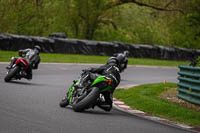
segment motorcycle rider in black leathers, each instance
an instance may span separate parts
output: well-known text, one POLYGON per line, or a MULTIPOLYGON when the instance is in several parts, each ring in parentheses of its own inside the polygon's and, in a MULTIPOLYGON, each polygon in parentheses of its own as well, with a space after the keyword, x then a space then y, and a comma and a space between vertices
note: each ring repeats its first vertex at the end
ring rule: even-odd
POLYGON ((84 70, 88 72, 88 73, 85 77, 83 81, 80 82, 80 84, 84 84, 86 81, 91 80, 89 81, 94 81, 99 75, 103 75, 112 79, 112 84, 111 82, 112 90, 109 92, 104 92, 103 94, 104 98, 102 98, 98 99, 96 105, 102 109, 106 111, 110 111, 112 108, 113 99, 112 101, 113 95, 113 93, 116 87, 119 85, 121 77, 120 79, 120 77, 119 64, 120 66, 118 59, 115 57, 112 58, 110 58, 105 65, 103 65, 98 68, 93 68, 86 70, 84 70))
MULTIPOLYGON (((129 51, 125 51, 122 53, 117 53, 112 56, 115 57, 118 59, 120 65, 119 70, 120 68, 120 72, 122 72, 127 68, 128 60, 129 51)), ((110 58, 112 58, 111 56, 110 58)))
POLYGON ((19 50, 18 53, 20 57, 12 57, 11 63, 5 68, 10 69, 11 69, 16 60, 22 57, 23 57, 27 60, 28 64, 28 68, 26 72, 26 75, 23 76, 28 79, 32 79, 32 69, 38 69, 38 66, 40 62, 40 58, 39 54, 41 50, 41 47, 37 45, 32 49, 28 48, 29 49, 19 50))

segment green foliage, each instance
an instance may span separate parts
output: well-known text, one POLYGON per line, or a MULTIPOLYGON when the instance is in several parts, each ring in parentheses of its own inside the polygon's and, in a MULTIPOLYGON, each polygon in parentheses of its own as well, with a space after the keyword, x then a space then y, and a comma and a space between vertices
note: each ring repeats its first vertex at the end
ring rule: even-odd
POLYGON ((102 28, 104 29, 100 29, 95 32, 95 34, 94 39, 97 40, 102 41, 100 40, 107 41, 113 41, 126 42, 131 43, 131 39, 129 35, 125 33, 127 32, 121 28, 118 28, 118 30, 112 29, 114 28, 110 26, 106 26, 104 27, 102 28))
POLYGON ((156 17, 155 19, 152 15, 151 16, 152 10, 144 8, 145 7, 139 7, 135 5, 125 5, 113 10, 115 10, 115 12, 119 12, 118 16, 116 16, 113 18, 115 21, 118 28, 117 30, 115 29, 111 26, 101 26, 97 31, 95 34, 95 39, 97 40, 114 41, 112 40, 126 42, 130 43, 134 43, 139 44, 137 43, 144 44, 159 44, 168 45, 168 32, 165 24, 160 24, 163 22, 159 18, 158 22, 156 17))
POLYGON ((160 33, 158 27, 160 27, 158 21, 155 21, 155 18, 151 15, 152 11, 152 10, 144 8, 145 7, 139 7, 135 5, 126 5, 120 10, 122 10, 121 20, 125 20, 121 22, 120 21, 117 23, 121 24, 123 29, 126 29, 128 35, 130 35, 131 41, 137 44, 137 43, 144 44, 160 44, 162 43, 158 37, 158 36, 160 33))
POLYGON ((123 4, 124 0, 117 4, 118 0, 0 0, 0 32, 8 33, 43 36, 47 36, 53 32, 63 32, 67 33, 69 38, 72 38, 107 41, 117 41, 130 43, 173 46, 191 48, 200 48, 200 4, 199 0, 176 0, 176 2, 170 1, 169 0, 157 1, 141 0, 140 2, 160 7, 179 9, 183 10, 184 14, 175 11, 165 12, 157 11, 151 8, 139 6, 133 3, 129 3, 123 4))
POLYGON ((200 56, 198 56, 195 61, 195 58, 194 61, 196 62, 196 66, 199 67, 200 67, 200 56))
POLYGON ((172 23, 171 30, 171 41, 175 47, 176 46, 188 48, 194 48, 199 49, 200 47, 200 1, 198 0, 192 0, 189 4, 188 8, 188 12, 186 15, 177 17, 172 23))

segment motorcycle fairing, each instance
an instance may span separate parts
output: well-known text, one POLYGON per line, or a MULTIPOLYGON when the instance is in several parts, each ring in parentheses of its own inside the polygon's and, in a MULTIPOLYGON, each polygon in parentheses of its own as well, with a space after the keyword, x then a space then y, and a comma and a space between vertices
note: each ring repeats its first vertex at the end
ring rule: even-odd
POLYGON ((20 58, 16 60, 15 64, 18 65, 20 65, 25 68, 24 69, 25 71, 28 67, 28 63, 27 60, 23 58, 20 58))

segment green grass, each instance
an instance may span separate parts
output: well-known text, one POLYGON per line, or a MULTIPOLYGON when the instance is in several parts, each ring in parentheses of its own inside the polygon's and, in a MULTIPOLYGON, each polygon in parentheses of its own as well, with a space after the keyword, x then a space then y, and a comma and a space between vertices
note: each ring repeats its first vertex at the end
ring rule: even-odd
POLYGON ((200 112, 194 111, 169 102, 166 100, 160 98, 159 95, 164 92, 169 88, 177 88, 176 84, 172 83, 162 84, 164 83, 160 83, 158 84, 150 84, 142 85, 131 88, 127 90, 123 89, 117 89, 114 94, 114 97, 123 101, 132 108, 144 111, 144 112, 152 114, 159 117, 166 118, 166 119, 178 122, 184 123, 188 125, 196 126, 200 124, 200 112))
MULTIPOLYGON (((82 63, 101 64, 105 64, 109 57, 107 56, 96 56, 82 55, 68 54, 64 54, 42 53, 40 54, 41 58, 41 62, 46 62, 63 63, 82 63)), ((183 65, 188 64, 188 62, 180 61, 171 61, 163 60, 149 59, 133 58, 129 58, 129 65, 140 65, 157 66, 170 66, 175 67, 181 64, 183 65)), ((18 56, 17 53, 18 52, 10 51, 0 51, 0 61, 3 62, 9 62, 12 56, 18 56)))

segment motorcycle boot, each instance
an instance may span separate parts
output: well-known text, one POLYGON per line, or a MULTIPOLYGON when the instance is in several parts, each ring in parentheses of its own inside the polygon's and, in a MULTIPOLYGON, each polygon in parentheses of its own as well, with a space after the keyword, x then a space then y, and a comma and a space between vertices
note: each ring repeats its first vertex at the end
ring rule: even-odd
POLYGON ((29 80, 33 79, 32 78, 32 69, 30 65, 29 65, 27 70, 26 73, 25 78, 29 80))
POLYGON ((100 108, 108 112, 109 111, 112 109, 112 102, 113 104, 112 99, 112 93, 108 92, 104 92, 106 93, 103 93, 103 97, 100 97, 97 101, 96 105, 100 108))
POLYGON ((25 77, 26 79, 31 80, 32 78, 32 74, 27 74, 25 77))
POLYGON ((109 111, 112 109, 112 105, 109 104, 105 102, 103 102, 99 100, 96 105, 100 108, 108 112, 109 111))

